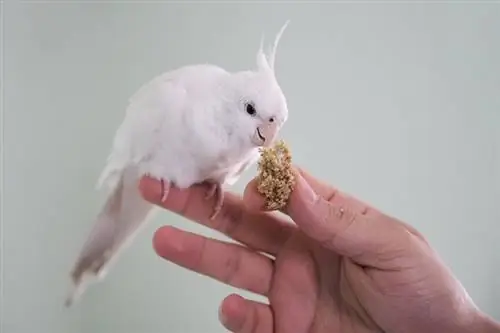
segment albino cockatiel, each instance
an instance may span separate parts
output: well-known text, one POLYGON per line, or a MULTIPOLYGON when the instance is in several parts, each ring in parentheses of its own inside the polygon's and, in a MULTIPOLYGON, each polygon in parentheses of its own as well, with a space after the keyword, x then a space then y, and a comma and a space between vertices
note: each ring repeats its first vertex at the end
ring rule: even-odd
POLYGON ((98 187, 105 186, 108 192, 106 201, 76 262, 71 274, 73 288, 66 301, 66 306, 70 306, 85 289, 84 285, 88 277, 103 278, 110 263, 133 237, 153 210, 154 206, 142 198, 138 188, 139 179, 145 174, 157 179, 163 184, 162 201, 167 198, 170 186, 184 189, 196 184, 210 184, 206 199, 215 198, 214 217, 222 207, 223 197, 222 186, 234 184, 243 172, 259 159, 259 147, 272 145, 279 131, 288 118, 288 110, 285 97, 276 79, 274 68, 277 45, 287 25, 288 20, 277 35, 268 55, 264 54, 262 42, 257 53, 257 69, 232 73, 213 65, 189 65, 160 75, 142 87, 130 99, 124 121, 118 129, 105 167, 98 182, 98 187))

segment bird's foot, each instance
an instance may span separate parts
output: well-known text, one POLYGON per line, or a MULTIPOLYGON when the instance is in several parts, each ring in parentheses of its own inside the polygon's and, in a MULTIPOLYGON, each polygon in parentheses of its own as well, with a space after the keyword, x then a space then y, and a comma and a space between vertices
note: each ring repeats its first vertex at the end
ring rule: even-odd
POLYGON ((215 202, 213 212, 210 217, 210 220, 212 220, 217 216, 221 209, 223 205, 224 197, 224 192, 222 188, 222 185, 218 183, 210 183, 209 188, 206 194, 205 199, 208 200, 214 197, 215 197, 215 202))
POLYGON ((161 194, 162 194, 161 198, 161 202, 164 203, 166 200, 168 196, 170 188, 170 183, 168 183, 164 180, 162 179, 160 180, 161 184, 161 194))

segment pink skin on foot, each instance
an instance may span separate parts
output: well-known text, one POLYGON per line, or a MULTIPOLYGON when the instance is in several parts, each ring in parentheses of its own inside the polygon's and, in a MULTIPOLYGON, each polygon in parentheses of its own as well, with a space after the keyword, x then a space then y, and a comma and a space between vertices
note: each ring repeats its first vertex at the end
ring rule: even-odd
POLYGON ((170 183, 166 182, 162 179, 159 181, 161 182, 162 192, 161 202, 164 203, 166 200, 168 196, 170 188, 170 183))
POLYGON ((214 210, 211 216, 210 215, 210 220, 213 220, 220 211, 222 207, 224 198, 224 192, 220 183, 210 183, 209 182, 210 186, 205 197, 206 201, 207 200, 215 196, 216 198, 214 209, 214 210))

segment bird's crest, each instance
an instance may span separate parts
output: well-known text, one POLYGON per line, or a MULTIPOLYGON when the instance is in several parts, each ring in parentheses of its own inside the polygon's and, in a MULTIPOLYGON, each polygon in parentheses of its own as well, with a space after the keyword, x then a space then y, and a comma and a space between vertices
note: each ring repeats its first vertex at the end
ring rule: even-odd
POLYGON ((257 53, 257 66, 260 71, 270 72, 274 75, 275 63, 277 47, 284 31, 291 20, 287 20, 281 28, 275 38, 274 42, 270 51, 267 57, 263 49, 264 37, 262 35, 259 49, 257 53))

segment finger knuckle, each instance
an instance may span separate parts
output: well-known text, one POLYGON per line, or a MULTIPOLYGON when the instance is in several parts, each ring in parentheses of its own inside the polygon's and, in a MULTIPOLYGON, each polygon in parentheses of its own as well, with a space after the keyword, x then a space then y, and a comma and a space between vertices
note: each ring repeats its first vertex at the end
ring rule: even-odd
POLYGON ((227 204, 229 205, 224 206, 220 213, 221 215, 216 228, 218 230, 224 234, 231 237, 242 224, 244 216, 244 212, 242 207, 238 205, 231 205, 227 204))
POLYGON ((340 206, 329 205, 328 212, 325 216, 323 223, 330 224, 323 229, 329 230, 323 234, 321 242, 323 246, 330 247, 336 247, 341 242, 345 242, 352 226, 357 222, 358 216, 351 210, 347 208, 340 206))
POLYGON ((241 256, 235 251, 231 251, 227 257, 224 261, 224 270, 225 274, 223 274, 221 278, 222 282, 229 285, 233 285, 235 278, 240 270, 241 262, 241 256))
POLYGON ((333 188, 331 188, 330 192, 327 194, 326 199, 327 201, 331 203, 336 198, 339 193, 339 191, 337 189, 333 188))

